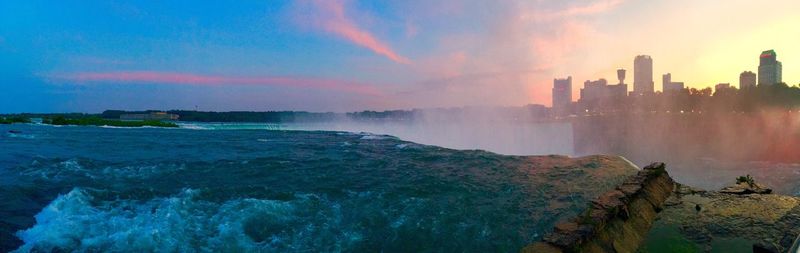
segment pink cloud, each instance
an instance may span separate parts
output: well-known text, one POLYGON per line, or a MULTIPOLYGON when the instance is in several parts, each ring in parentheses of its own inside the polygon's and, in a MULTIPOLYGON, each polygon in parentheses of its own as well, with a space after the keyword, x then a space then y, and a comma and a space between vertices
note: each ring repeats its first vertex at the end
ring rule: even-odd
POLYGON ((379 90, 373 87, 353 82, 326 79, 268 76, 249 77, 233 76, 204 75, 191 73, 169 72, 142 71, 121 71, 117 72, 84 72, 65 74, 50 75, 51 80, 70 81, 80 83, 99 83, 103 82, 136 83, 174 84, 187 85, 199 85, 212 86, 235 85, 280 86, 302 88, 316 88, 343 91, 375 96, 381 96, 382 94, 379 90))
POLYGON ((564 65, 568 54, 576 50, 587 37, 593 32, 590 27, 585 24, 578 22, 566 22, 559 25, 558 33, 534 37, 532 41, 533 48, 539 61, 538 67, 543 68, 551 68, 558 65, 564 65))
MULTIPOLYGON (((425 96, 428 92, 435 101, 453 105, 483 103, 507 105, 530 103, 551 104, 552 78, 572 75, 575 79, 573 86, 576 94, 583 80, 604 77, 595 73, 586 73, 587 66, 595 69, 599 60, 585 58, 588 52, 596 48, 595 43, 604 43, 609 38, 590 21, 579 17, 604 14, 615 10, 626 2, 622 0, 591 0, 587 1, 552 2, 530 1, 499 7, 492 16, 481 17, 491 19, 485 23, 491 25, 489 29, 470 34, 446 34, 440 38, 437 50, 428 56, 418 59, 413 69, 424 79, 414 96, 425 96)), ((485 6, 469 6, 468 12, 480 13, 485 6)), ((416 22, 427 23, 425 19, 416 22)))
POLYGON ((424 58, 418 61, 418 64, 415 64, 415 70, 421 73, 425 74, 425 76, 431 79, 448 79, 462 75, 466 65, 469 61, 467 53, 463 51, 457 51, 459 52, 454 52, 444 55, 438 55, 424 58))
POLYGON ((409 59, 398 54, 385 43, 381 41, 369 32, 361 28, 351 19, 346 15, 343 1, 331 0, 312 0, 311 2, 316 9, 321 12, 316 24, 326 31, 355 44, 369 49, 375 53, 386 57, 395 62, 405 64, 412 63, 409 59))

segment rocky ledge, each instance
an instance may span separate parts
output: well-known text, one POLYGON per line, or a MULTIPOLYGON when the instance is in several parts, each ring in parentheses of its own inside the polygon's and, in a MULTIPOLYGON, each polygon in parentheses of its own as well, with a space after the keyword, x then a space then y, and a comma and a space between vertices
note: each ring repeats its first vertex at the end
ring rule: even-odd
POLYGON ((768 194, 772 193, 772 189, 766 187, 757 183, 739 182, 735 184, 724 188, 718 192, 725 194, 735 194, 739 195, 752 194, 768 194))
POLYGON ((680 244, 684 244, 682 248, 697 252, 786 252, 800 233, 800 197, 771 194, 771 190, 761 185, 740 180, 736 184, 717 191, 705 191, 676 183, 674 194, 667 200, 664 211, 659 214, 659 219, 654 226, 642 252, 649 252, 647 248, 675 247, 680 244), (664 236, 666 230, 676 231, 670 236, 664 236), (663 244, 664 240, 671 240, 670 245, 663 244))
POLYGON ((634 252, 644 240, 658 213, 667 199, 673 191, 674 183, 666 171, 664 163, 653 163, 637 173, 627 178, 617 187, 600 195, 590 203, 589 207, 580 215, 555 226, 554 231, 541 240, 526 247, 521 252, 553 253, 558 252, 634 252))

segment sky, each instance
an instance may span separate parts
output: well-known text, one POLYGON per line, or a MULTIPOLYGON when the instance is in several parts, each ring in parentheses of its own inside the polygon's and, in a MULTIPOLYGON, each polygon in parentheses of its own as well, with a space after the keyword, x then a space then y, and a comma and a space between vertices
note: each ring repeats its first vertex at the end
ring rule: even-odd
POLYGON ((470 106, 516 106, 528 104, 550 105, 553 78, 572 76, 575 100, 584 81, 605 78, 616 84, 616 68, 629 69, 627 81, 632 82, 633 57, 640 54, 650 55, 654 62, 654 79, 657 90, 661 88, 661 74, 672 73, 673 80, 685 82, 688 87, 704 88, 719 83, 738 84, 738 74, 747 69, 756 73, 760 51, 774 49, 783 65, 783 81, 791 85, 800 84, 800 1, 792 0, 567 0, 561 1, 529 0, 449 0, 359 1, 355 0, 237 1, 233 4, 219 1, 66 1, 0 0, 0 112, 100 112, 107 109, 140 110, 198 109, 207 111, 266 110, 351 111, 470 106))

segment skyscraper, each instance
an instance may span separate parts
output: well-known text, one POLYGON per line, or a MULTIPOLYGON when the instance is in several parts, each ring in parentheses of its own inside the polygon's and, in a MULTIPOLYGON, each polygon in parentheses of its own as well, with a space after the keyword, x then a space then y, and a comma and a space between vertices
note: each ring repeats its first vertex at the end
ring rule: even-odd
POLYGON ((552 90, 552 102, 554 111, 559 114, 564 113, 569 106, 571 105, 572 101, 572 80, 571 76, 564 79, 554 79, 554 84, 552 90))
POLYGON ((651 57, 646 55, 640 55, 635 57, 634 64, 634 93, 638 95, 643 94, 650 94, 654 92, 653 71, 653 62, 651 57))
POLYGON ((739 87, 740 89, 751 88, 756 87, 756 74, 750 71, 745 71, 740 74, 739 81, 739 87))
POLYGON ((625 69, 618 69, 617 71, 617 75, 619 82, 617 85, 608 85, 611 90, 610 92, 613 97, 623 97, 627 96, 628 92, 628 85, 623 81, 625 81, 626 71, 625 69))
POLYGON ((760 64, 758 68, 758 85, 770 85, 780 83, 782 82, 782 67, 781 62, 776 59, 776 54, 774 50, 768 50, 762 52, 759 58, 760 60, 760 64))

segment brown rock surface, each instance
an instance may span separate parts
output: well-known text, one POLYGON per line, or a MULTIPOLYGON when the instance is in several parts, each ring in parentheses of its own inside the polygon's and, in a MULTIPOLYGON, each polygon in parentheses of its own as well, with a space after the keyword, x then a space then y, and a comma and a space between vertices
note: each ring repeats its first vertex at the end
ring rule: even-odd
POLYGON ((724 188, 719 191, 720 193, 735 194, 768 194, 772 193, 772 189, 766 187, 762 185, 757 183, 749 184, 745 182, 741 182, 734 185, 729 186, 724 188))

